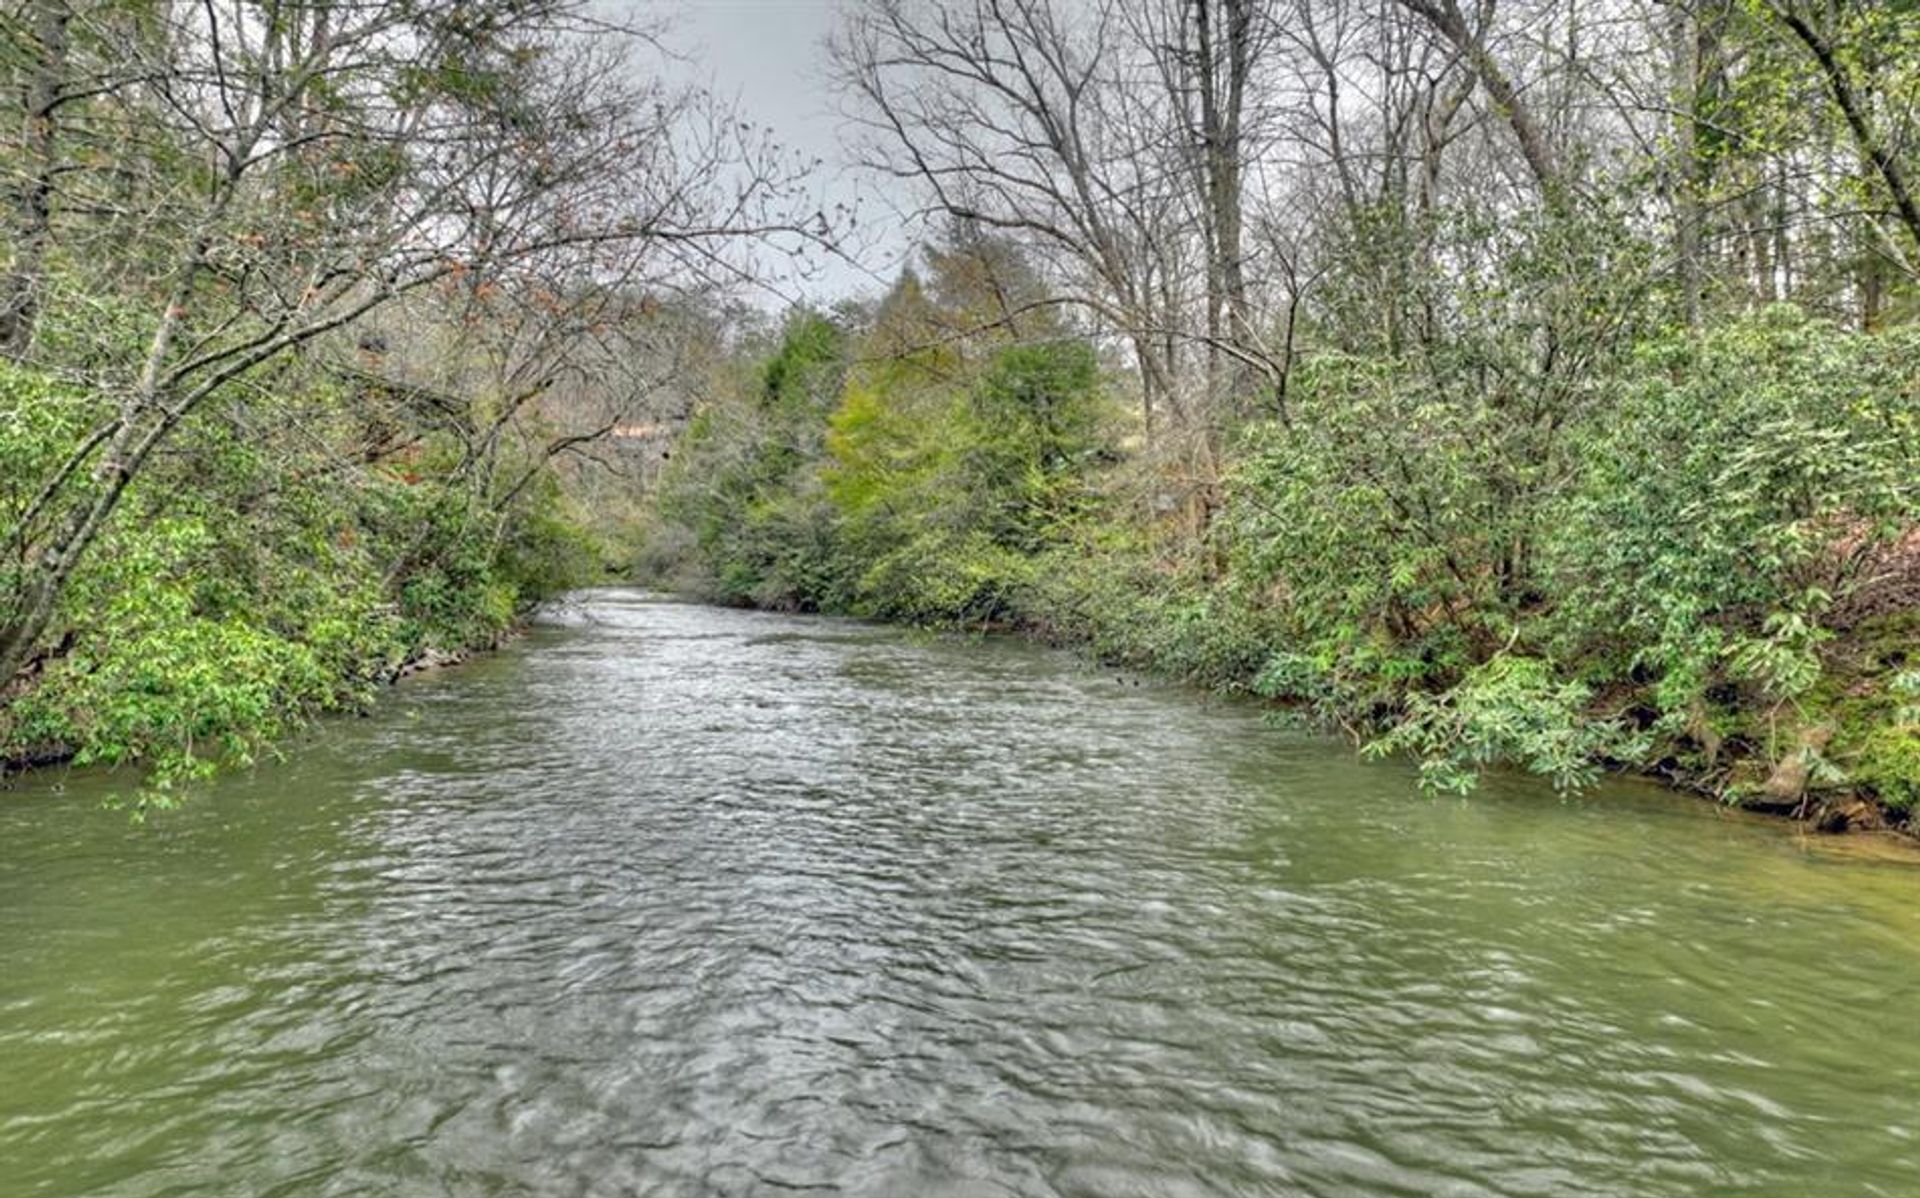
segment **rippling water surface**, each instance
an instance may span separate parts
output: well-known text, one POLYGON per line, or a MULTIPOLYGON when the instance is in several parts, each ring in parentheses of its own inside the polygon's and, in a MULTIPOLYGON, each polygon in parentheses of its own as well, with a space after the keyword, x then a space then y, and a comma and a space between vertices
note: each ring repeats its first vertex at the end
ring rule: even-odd
POLYGON ((140 828, 99 806, 100 780, 40 781, 0 800, 0 1192, 9 1195, 857 1195, 1778 1196, 1920 1195, 1920 868, 1829 856, 1786 833, 1633 785, 1564 802, 1531 782, 1497 781, 1469 802, 1418 800, 1402 768, 1357 763, 1344 745, 1272 729, 1255 710, 1113 675, 1022 644, 927 638, 857 624, 720 611, 605 591, 501 655, 400 688, 373 719, 332 723, 296 754, 140 828))

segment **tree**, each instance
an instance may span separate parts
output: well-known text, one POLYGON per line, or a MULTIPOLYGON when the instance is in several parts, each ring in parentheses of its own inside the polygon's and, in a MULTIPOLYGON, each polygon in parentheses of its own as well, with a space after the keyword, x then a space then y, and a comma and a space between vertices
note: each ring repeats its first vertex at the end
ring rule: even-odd
MULTIPOLYGON (((409 295, 452 280, 470 288, 540 286, 567 305, 611 278, 712 271, 728 262, 724 246, 753 236, 820 236, 774 151, 716 115, 701 97, 639 82, 627 59, 633 42, 574 2, 279 4, 208 2, 159 8, 98 46, 128 65, 99 85, 123 144, 112 164, 78 164, 74 173, 109 172, 128 198, 99 216, 120 243, 118 294, 139 340, 135 350, 123 324, 65 331, 86 344, 87 384, 109 402, 100 422, 48 471, 4 535, 24 565, 0 612, 0 679, 10 679, 36 652, 67 584, 157 450, 203 406, 237 404, 255 373, 409 295)), ((24 275, 43 272, 48 229, 36 199, 6 233, 24 275)), ((43 5, 28 78, 50 79, 63 65, 48 40, 58 7, 43 5)), ((28 279, 11 290, 15 327, 27 324, 44 283, 28 279)), ((44 88, 38 83, 26 90, 27 120, 44 88)))
POLYGON ((1877 80, 1892 84, 1911 82, 1918 68, 1913 57, 1920 54, 1920 40, 1912 32, 1911 23, 1920 13, 1911 4, 1873 5, 1844 2, 1809 4, 1775 0, 1762 6, 1764 13, 1787 30, 1813 60, 1833 102, 1842 115, 1857 151, 1882 182, 1898 222, 1920 252, 1920 196, 1907 159, 1916 147, 1897 143, 1874 110, 1878 107, 1895 109, 1888 116, 1894 129, 1910 129, 1915 107, 1910 99, 1902 106, 1899 87, 1886 87, 1884 96, 1878 95, 1877 80))
POLYGON ((17 359, 26 355, 43 295, 45 262, 51 234, 53 192, 58 165, 58 117, 66 81, 68 27, 73 15, 65 0, 35 0, 29 9, 23 47, 25 61, 18 69, 21 79, 20 177, 13 182, 13 260, 0 284, 0 352, 17 359))
MULTIPOLYGON (((1510 126, 1529 170, 1542 191, 1550 195, 1563 185, 1563 170, 1531 105, 1490 48, 1484 30, 1471 27, 1456 0, 1396 0, 1404 8, 1426 20, 1450 44, 1471 69, 1497 109, 1510 126)), ((1491 19, 1495 10, 1490 2, 1479 5, 1482 21, 1491 19)))

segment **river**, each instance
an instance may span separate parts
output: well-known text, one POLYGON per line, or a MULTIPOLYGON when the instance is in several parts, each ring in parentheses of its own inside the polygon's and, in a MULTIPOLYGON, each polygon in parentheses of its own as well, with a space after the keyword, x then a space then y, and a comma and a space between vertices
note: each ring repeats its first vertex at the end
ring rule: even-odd
POLYGON ((1256 708, 1112 673, 1015 641, 930 637, 848 622, 726 611, 604 590, 498 655, 401 685, 370 719, 331 721, 288 754, 139 827, 100 803, 112 780, 39 776, 0 800, 0 1191, 10 1196, 309 1195, 1186 1195, 1909 1198, 1920 1192, 1920 867, 1858 859, 1647 786, 1617 783, 1566 801, 1531 780, 1495 778, 1470 800, 1421 800, 1402 765, 1359 763, 1344 743, 1272 727, 1256 708))

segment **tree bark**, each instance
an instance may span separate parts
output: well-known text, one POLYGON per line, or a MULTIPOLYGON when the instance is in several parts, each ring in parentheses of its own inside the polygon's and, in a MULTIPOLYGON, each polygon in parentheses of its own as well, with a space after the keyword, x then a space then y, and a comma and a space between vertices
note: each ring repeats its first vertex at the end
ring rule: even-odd
POLYGON ((1545 132, 1528 105, 1478 33, 1470 27, 1455 0, 1395 0, 1402 7, 1427 21, 1470 65, 1514 134, 1527 165, 1538 186, 1550 198, 1556 197, 1562 186, 1562 173, 1545 132))
POLYGON ((1253 56, 1254 0, 1193 0, 1196 27, 1205 205, 1210 229, 1207 286, 1208 359, 1211 390, 1231 404, 1245 397, 1246 371, 1238 358, 1224 352, 1221 341, 1245 345, 1251 334, 1243 249, 1244 114, 1248 79, 1253 56), (1224 16, 1224 29, 1217 28, 1216 16, 1224 16))
POLYGON ((1920 250, 1920 205, 1904 165, 1875 128, 1847 70, 1839 61, 1833 44, 1792 7, 1772 9, 1776 16, 1806 48, 1818 65, 1831 95, 1840 109, 1859 149, 1872 165, 1887 187, 1899 217, 1916 246, 1920 250))
POLYGON ((1699 325, 1702 315, 1701 161, 1698 151, 1698 121, 1699 85, 1703 29, 1685 5, 1675 3, 1668 16, 1672 73, 1675 195, 1674 199, 1676 272, 1684 321, 1690 327, 1699 325))
POLYGON ((46 261, 51 243, 51 217, 58 148, 57 118, 67 64, 67 33, 72 14, 66 0, 34 0, 31 11, 31 60, 23 81, 22 177, 13 199, 14 257, 0 287, 0 353, 19 361, 29 352, 44 296, 46 261))

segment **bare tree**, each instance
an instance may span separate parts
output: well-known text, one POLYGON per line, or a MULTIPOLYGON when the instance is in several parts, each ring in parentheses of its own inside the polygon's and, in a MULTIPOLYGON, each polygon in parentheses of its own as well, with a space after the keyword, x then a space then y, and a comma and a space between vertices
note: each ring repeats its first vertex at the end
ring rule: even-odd
POLYGON ((1838 8, 1844 13, 1854 5, 1821 5, 1798 4, 1790 0, 1776 0, 1766 5, 1767 14, 1787 29, 1814 61, 1834 103, 1842 115, 1858 151, 1884 184, 1899 223, 1920 250, 1920 197, 1907 162, 1875 118, 1867 92, 1871 85, 1858 80, 1855 69, 1843 60, 1843 52, 1835 34, 1821 23, 1816 8, 1838 8))
POLYGON ((833 48, 857 121, 867 130, 866 165, 919 186, 934 213, 1021 238, 1047 265, 1053 300, 1075 306, 1095 328, 1123 340, 1136 367, 1149 441, 1165 455, 1200 524, 1216 502, 1221 442, 1228 423, 1247 414, 1249 399, 1280 375, 1282 357, 1265 349, 1252 276, 1248 225, 1248 174, 1270 110, 1259 97, 1258 69, 1279 40, 1267 0, 1093 0, 1072 4, 1018 0, 935 6, 908 0, 872 0, 857 10, 833 48))

